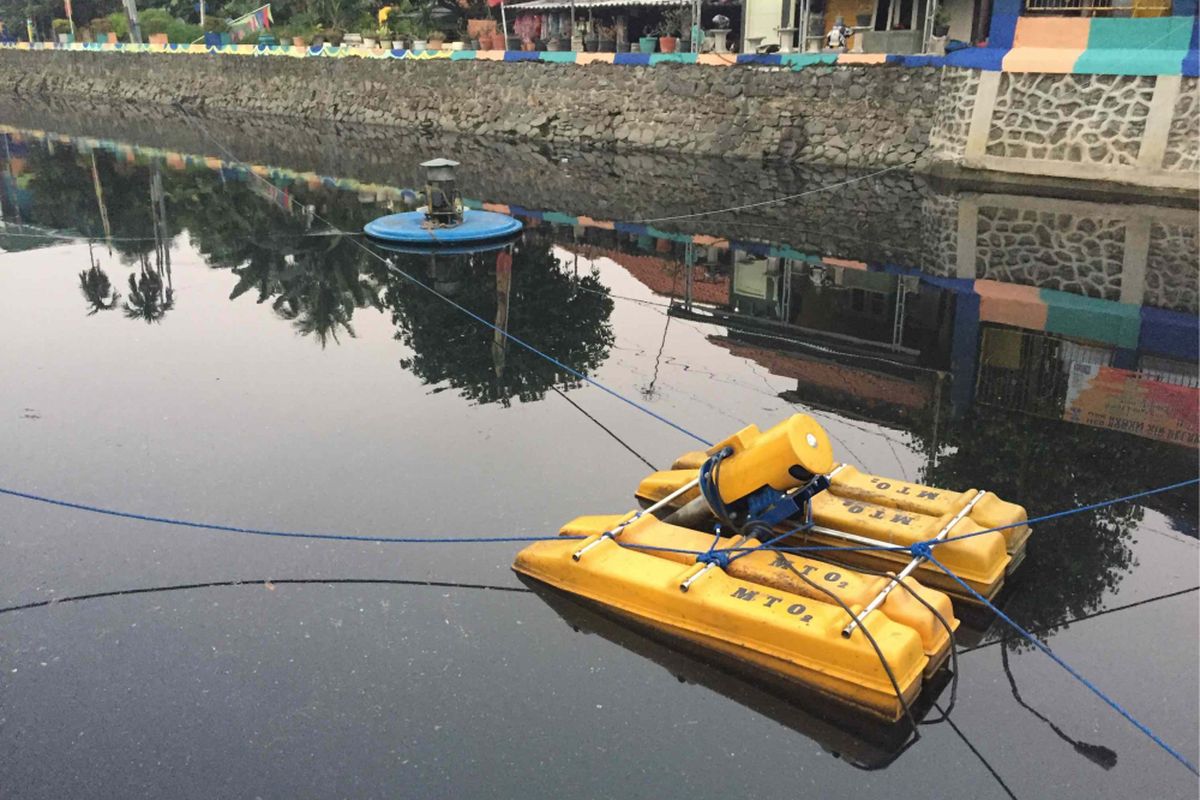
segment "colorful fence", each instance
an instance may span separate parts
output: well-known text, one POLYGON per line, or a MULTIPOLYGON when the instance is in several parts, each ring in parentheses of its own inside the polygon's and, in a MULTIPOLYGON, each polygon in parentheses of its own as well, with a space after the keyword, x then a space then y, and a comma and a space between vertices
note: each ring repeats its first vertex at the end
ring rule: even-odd
POLYGON ((429 50, 418 51, 339 46, 248 45, 77 43, 63 45, 18 43, 1 45, 9 49, 105 52, 223 54, 258 56, 474 61, 532 62, 585 65, 595 63, 646 66, 662 64, 696 64, 710 66, 757 66, 802 69, 816 65, 850 65, 951 66, 995 71, 1126 75, 1183 75, 1195 78, 1200 72, 1198 20, 1195 15, 1155 18, 1018 17, 1019 0, 998 0, 987 47, 960 50, 946 56, 839 53, 742 54, 537 52, 517 51, 429 50))
POLYGON ((1200 67, 1198 52, 1199 22, 1196 15, 1152 18, 1023 17, 1018 15, 1021 0, 996 0, 987 47, 962 50, 944 57, 944 64, 994 71, 1130 75, 1180 75, 1197 78, 1200 67))

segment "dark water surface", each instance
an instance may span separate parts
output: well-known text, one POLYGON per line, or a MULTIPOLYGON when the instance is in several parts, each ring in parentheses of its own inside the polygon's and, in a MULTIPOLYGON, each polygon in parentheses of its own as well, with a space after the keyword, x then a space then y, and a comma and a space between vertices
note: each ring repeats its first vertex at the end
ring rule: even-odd
MULTIPOLYGON (((640 223, 797 193, 861 175, 525 149, 510 144, 430 140, 389 131, 300 127, 289 121, 154 119, 25 106, 1 110, 0 231, 0 486, 114 508, 249 527, 387 536, 546 535, 577 514, 627 511, 638 479, 695 445, 684 435, 524 351, 384 266, 349 230, 404 203, 421 159, 439 153, 460 157, 467 199, 505 206, 528 223, 509 270, 495 256, 395 257, 404 270, 555 357, 709 440, 805 410, 828 427, 838 456, 870 472, 959 489, 986 488, 1039 514, 1195 477, 1195 421, 1181 411, 1084 424, 1069 421, 1069 371, 1099 364, 1196 390, 1195 210, 963 192, 895 172, 758 210, 640 223), (1151 242, 1141 257, 1127 253, 1139 225, 1151 242)), ((410 545, 277 539, 164 526, 0 497, 0 797, 1022 797, 1195 797, 1197 780, 1048 659, 978 618, 960 631, 961 677, 952 723, 922 726, 922 741, 892 761, 904 735, 848 722, 821 703, 791 701, 573 606, 528 592, 508 568, 519 545, 410 545), (18 608, 93 593, 105 596, 18 608)), ((1039 526, 1001 601, 1006 610, 1192 760, 1198 760, 1196 492, 1188 489, 1039 526)))

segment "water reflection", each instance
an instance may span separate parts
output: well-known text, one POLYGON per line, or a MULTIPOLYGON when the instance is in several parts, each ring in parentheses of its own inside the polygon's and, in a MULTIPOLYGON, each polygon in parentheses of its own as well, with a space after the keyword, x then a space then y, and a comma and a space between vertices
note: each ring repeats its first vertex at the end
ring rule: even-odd
MULTIPOLYGON (((553 252, 553 239, 534 229, 509 249, 477 255, 393 255, 397 266, 499 328, 536 345, 540 351, 586 375, 603 363, 614 340, 609 320, 614 304, 597 273, 574 274, 553 252)), ((390 272, 384 302, 397 329, 396 338, 414 353, 401 363, 429 384, 446 384, 474 402, 509 404, 514 398, 524 402, 540 400, 551 387, 574 388, 579 382, 576 376, 522 348, 512 348, 504 337, 448 304, 433 301, 424 288, 390 272)))
MULTIPOLYGON (((543 584, 520 576, 522 580, 578 634, 598 636, 664 668, 681 683, 696 684, 736 702, 816 742, 824 751, 856 768, 871 771, 885 768, 906 750, 912 741, 912 730, 907 720, 887 725, 803 686, 776 679, 759 671, 747 672, 744 664, 655 629, 618 616, 611 616, 591 604, 583 604, 543 584)), ((912 708, 916 723, 922 724, 948 681, 944 674, 925 689, 912 708)))
MULTIPOLYGON (((1100 500, 1140 488, 1148 474, 1159 484, 1192 476, 1196 438, 1196 281, 1179 266, 1194 255, 1195 220, 1188 212, 1065 202, 1052 208, 1036 197, 939 195, 924 187, 900 187, 921 198, 920 251, 896 239, 882 248, 912 254, 908 263, 861 261, 862 244, 842 229, 802 251, 785 225, 777 242, 736 238, 766 223, 745 218, 704 220, 708 233, 695 233, 542 210, 516 193, 501 207, 524 218, 527 234, 508 250, 472 255, 373 254, 354 238, 364 222, 409 202, 403 188, 264 166, 248 169, 215 158, 87 140, 76 149, 45 134, 6 133, 3 219, 17 226, 75 230, 115 250, 132 270, 124 298, 94 258, 79 278, 90 315, 120 304, 128 317, 160 322, 176 301, 171 275, 171 244, 183 230, 210 268, 231 272, 230 300, 251 295, 323 348, 355 336, 355 315, 366 311, 387 314, 406 353, 399 363, 428 384, 482 403, 530 402, 577 383, 575 376, 507 341, 399 274, 384 259, 476 314, 586 375, 601 367, 615 341, 610 321, 615 301, 595 265, 613 261, 651 292, 666 313, 652 373, 638 388, 653 401, 672 320, 706 324, 710 344, 795 382, 781 397, 796 405, 901 432, 907 447, 923 456, 918 475, 902 476, 932 485, 987 488, 1040 512, 1100 500), (1127 240, 1144 251, 1088 260, 1097 231, 1111 248, 1113 226, 1147 233, 1127 240)), ((1040 530, 1031 556, 1009 581, 1008 610, 1026 625, 1047 632, 1097 608, 1134 565, 1131 536, 1144 514, 1140 506, 1117 506, 1040 530)), ((1192 499, 1164 496, 1147 501, 1181 533, 1196 536, 1192 499)), ((834 197, 834 205, 861 201, 834 197)))
POLYGON ((1109 747, 1082 741, 1071 736, 1047 716, 1026 702, 1021 696, 1017 681, 1012 671, 1009 656, 1010 644, 1011 640, 1006 640, 1001 643, 1001 653, 1002 667, 1009 684, 1013 698, 1019 705, 1045 724, 1061 739, 1070 745, 1077 753, 1106 770, 1110 770, 1117 765, 1118 754, 1109 747))
POLYGON ((101 311, 111 310, 116 307, 121 295, 113 286, 106 272, 102 269, 92 253, 92 247, 89 242, 89 259, 91 266, 87 269, 79 273, 80 289, 90 309, 87 315, 92 316, 101 311))

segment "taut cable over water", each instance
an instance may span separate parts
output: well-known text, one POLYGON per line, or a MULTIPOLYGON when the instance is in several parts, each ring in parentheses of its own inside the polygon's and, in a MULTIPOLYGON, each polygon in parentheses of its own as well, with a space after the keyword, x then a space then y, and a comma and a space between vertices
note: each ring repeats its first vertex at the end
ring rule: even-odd
MULTIPOLYGON (((1030 641, 1139 729, 1144 734, 1195 774, 1197 769, 1189 761, 1035 638, 997 608, 989 600, 947 567, 934 554, 934 549, 945 544, 999 531, 1010 524, 957 536, 942 535, 934 540, 923 540, 907 546, 888 545, 853 547, 832 546, 800 548, 789 548, 776 541, 750 546, 740 545, 724 548, 710 547, 706 550, 688 550, 680 547, 678 552, 689 554, 707 570, 717 571, 745 553, 767 550, 780 553, 822 550, 849 552, 871 550, 909 553, 914 563, 928 561, 1030 641)), ((279 531, 204 523, 118 511, 9 489, 0 488, 0 494, 86 511, 159 523, 237 533, 362 541, 418 543, 540 542, 565 537, 467 537, 448 539, 428 537, 401 537, 379 538, 365 536, 279 531)), ((528 343, 504 331, 400 269, 394 263, 359 242, 355 242, 362 249, 389 266, 391 270, 483 324, 496 330, 536 355, 692 438, 709 445, 703 438, 648 408, 562 363, 528 343)), ((1161 492, 1196 484, 1200 479, 1194 479, 1075 509, 1069 509, 1028 521, 1046 521, 1161 492)), ((180 104, 180 109, 211 138, 204 126, 180 104)), ((853 180, 863 180, 899 167, 893 167, 853 180)), ((638 543, 617 542, 622 547, 638 549, 638 543)), ((778 198, 760 203, 782 202, 789 198, 778 198)), ((232 158, 232 154, 218 142, 218 146, 232 158)), ((903 693, 898 692, 900 703, 904 704, 903 693)), ((720 212, 700 212, 696 216, 720 212)), ((904 580, 897 580, 898 585, 905 586, 904 580)))

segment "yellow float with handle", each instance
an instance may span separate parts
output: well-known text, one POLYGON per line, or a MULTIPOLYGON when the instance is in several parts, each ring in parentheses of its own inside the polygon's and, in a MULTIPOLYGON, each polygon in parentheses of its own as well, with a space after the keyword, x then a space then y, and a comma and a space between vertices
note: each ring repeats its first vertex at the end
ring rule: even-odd
MULTIPOLYGON (((827 435, 813 419, 800 413, 764 432, 751 425, 710 449, 701 460, 690 455, 674 470, 658 473, 643 481, 637 492, 649 507, 623 515, 579 517, 563 527, 564 540, 535 542, 520 552, 512 566, 522 575, 788 679, 792 679, 885 718, 898 720, 921 691, 922 683, 946 662, 958 623, 948 596, 911 578, 922 558, 904 552, 899 559, 911 561, 896 575, 868 575, 823 559, 821 554, 778 550, 781 532, 811 537, 819 519, 838 519, 864 541, 894 543, 869 535, 897 537, 866 509, 891 508, 906 512, 916 542, 981 530, 970 515, 986 495, 974 491, 932 506, 938 498, 922 498, 920 510, 831 494, 835 463, 827 435), (848 499, 863 512, 843 505, 848 499)), ((974 537, 990 542, 992 560, 1008 561, 1003 533, 974 537)), ((938 548, 950 563, 956 542, 938 548)))

